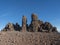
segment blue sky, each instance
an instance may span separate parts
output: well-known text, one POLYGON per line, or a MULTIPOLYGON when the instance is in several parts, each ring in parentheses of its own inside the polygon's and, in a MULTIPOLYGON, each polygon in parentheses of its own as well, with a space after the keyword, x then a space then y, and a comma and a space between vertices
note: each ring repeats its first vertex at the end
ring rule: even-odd
POLYGON ((60 0, 0 0, 0 29, 4 28, 4 26, 9 22, 14 23, 18 22, 21 26, 22 21, 22 17, 24 14, 27 18, 28 22, 29 25, 31 20, 31 15, 32 13, 36 13, 39 19, 45 21, 43 22, 47 21, 50 22, 54 27, 55 25, 60 33, 60 0))

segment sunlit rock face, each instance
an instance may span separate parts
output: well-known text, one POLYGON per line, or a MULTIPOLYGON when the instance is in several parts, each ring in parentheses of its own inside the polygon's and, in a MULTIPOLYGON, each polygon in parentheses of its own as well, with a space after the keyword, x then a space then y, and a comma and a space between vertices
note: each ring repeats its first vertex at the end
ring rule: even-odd
POLYGON ((26 32, 27 31, 26 27, 27 28, 26 24, 27 26, 27 19, 24 15, 22 18, 22 32, 26 32))
POLYGON ((31 23, 32 27, 32 30, 35 32, 39 31, 38 30, 38 17, 34 14, 33 13, 31 17, 32 19, 31 23))
POLYGON ((10 23, 8 23, 3 30, 4 31, 14 31, 14 24, 10 23))
POLYGON ((12 23, 8 23, 2 31, 20 31, 21 29, 20 25, 18 23, 14 24, 12 23))
POLYGON ((44 22, 40 20, 39 20, 37 15, 33 13, 31 16, 31 23, 29 24, 27 24, 27 20, 26 16, 23 16, 22 19, 22 26, 20 26, 17 22, 16 24, 10 23, 8 23, 2 31, 15 31, 28 32, 57 32, 57 28, 53 26, 50 22, 44 22))

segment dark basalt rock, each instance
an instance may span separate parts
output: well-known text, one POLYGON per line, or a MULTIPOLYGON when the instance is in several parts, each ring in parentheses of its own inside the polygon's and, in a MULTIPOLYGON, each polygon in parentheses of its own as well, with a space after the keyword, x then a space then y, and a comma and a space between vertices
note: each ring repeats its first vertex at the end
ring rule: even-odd
POLYGON ((21 29, 20 25, 17 23, 14 25, 14 29, 17 31, 20 31, 21 29))
POLYGON ((56 27, 53 27, 52 30, 52 32, 58 32, 56 27))

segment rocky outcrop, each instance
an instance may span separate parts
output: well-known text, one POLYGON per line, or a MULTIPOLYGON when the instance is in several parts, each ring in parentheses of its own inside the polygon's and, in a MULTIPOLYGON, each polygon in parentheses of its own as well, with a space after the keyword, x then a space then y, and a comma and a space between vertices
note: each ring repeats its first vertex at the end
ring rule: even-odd
POLYGON ((33 13, 31 17, 32 19, 31 23, 32 29, 35 33, 36 32, 38 31, 38 25, 39 27, 38 22, 38 17, 34 14, 33 13))
POLYGON ((32 20, 30 26, 29 24, 29 29, 27 29, 31 32, 57 32, 57 29, 50 24, 49 22, 44 22, 46 23, 42 22, 44 21, 38 20, 38 18, 36 14, 32 14, 31 18, 32 20))
POLYGON ((17 22, 16 24, 8 23, 4 29, 2 30, 5 31, 11 31, 15 30, 15 31, 28 32, 57 32, 57 28, 53 26, 52 25, 52 24, 48 22, 44 22, 38 19, 37 15, 36 14, 32 14, 31 17, 31 24, 28 25, 27 23, 27 19, 24 15, 22 18, 22 28, 17 22))
POLYGON ((24 15, 22 18, 22 26, 20 26, 17 22, 16 24, 10 23, 8 23, 2 31, 1 33, 0 31, 0 45, 60 45, 60 33, 57 32, 57 28, 53 26, 50 22, 44 22, 38 19, 37 15, 36 14, 32 14, 31 17, 32 21, 31 19, 31 24, 28 25, 27 23, 27 19, 24 15), (7 32, 4 32, 5 31, 7 32), (10 31, 12 32, 9 32, 10 31), (22 33, 21 34, 21 32, 22 32, 22 33), (2 44, 2 42, 3 42, 3 43, 2 44))
POLYGON ((12 23, 8 23, 2 31, 20 31, 21 29, 20 25, 18 23, 14 24, 12 23))
POLYGON ((27 28, 26 24, 27 26, 27 20, 25 16, 23 16, 22 19, 22 30, 20 31, 25 32, 27 31, 26 27, 27 28))
POLYGON ((15 24, 14 25, 14 29, 17 31, 21 31, 21 26, 17 23, 15 24))
POLYGON ((14 31, 15 29, 14 28, 14 24, 10 23, 8 23, 3 30, 4 31, 14 31))

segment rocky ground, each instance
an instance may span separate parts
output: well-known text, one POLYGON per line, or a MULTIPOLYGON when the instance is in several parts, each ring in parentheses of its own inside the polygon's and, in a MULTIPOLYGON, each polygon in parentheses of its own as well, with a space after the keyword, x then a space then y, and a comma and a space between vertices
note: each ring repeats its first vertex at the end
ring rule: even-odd
POLYGON ((38 32, 24 32, 12 31, 9 31, 5 32, 0 32, 0 45, 60 45, 60 34, 58 33, 50 33, 38 32))

